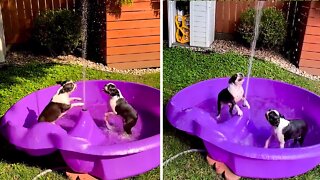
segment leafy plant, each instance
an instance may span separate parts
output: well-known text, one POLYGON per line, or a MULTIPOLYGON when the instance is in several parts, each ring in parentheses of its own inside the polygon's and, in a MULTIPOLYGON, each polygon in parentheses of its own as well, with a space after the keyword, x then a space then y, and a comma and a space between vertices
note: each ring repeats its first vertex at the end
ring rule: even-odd
POLYGON ((32 39, 36 46, 41 48, 45 53, 49 53, 52 55, 57 55, 70 53, 80 44, 81 30, 81 23, 80 18, 77 14, 72 11, 66 10, 49 10, 37 17, 35 21, 32 35, 32 39))
MULTIPOLYGON (((286 37, 286 22, 283 13, 275 8, 264 8, 262 14, 261 21, 259 27, 259 37, 257 43, 257 47, 262 47, 272 49, 278 48, 283 45, 286 37)), ((255 9, 251 8, 246 11, 242 13, 240 17, 240 22, 237 31, 241 42, 248 45, 252 42, 254 35, 255 17, 255 13, 256 15, 255 9)))

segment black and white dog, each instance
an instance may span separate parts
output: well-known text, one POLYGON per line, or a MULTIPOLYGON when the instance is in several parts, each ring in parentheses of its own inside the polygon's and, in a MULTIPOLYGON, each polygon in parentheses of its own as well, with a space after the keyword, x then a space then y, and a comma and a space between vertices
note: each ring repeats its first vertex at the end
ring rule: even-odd
POLYGON ((295 120, 289 121, 285 119, 285 117, 276 110, 268 110, 265 115, 269 123, 273 126, 274 130, 272 134, 267 140, 265 144, 265 148, 269 147, 270 140, 274 134, 277 138, 280 144, 280 148, 284 148, 285 142, 291 139, 294 139, 294 143, 295 143, 299 142, 300 146, 303 144, 306 135, 308 130, 307 125, 304 120, 295 120))
MULTIPOLYGON (((136 125, 138 117, 138 113, 137 112, 125 99, 122 95, 120 90, 116 87, 116 85, 112 83, 109 83, 104 87, 104 91, 111 96, 109 103, 112 110, 111 114, 112 113, 119 115, 123 118, 124 122, 124 126, 123 127, 126 133, 128 134, 132 134, 132 128, 136 125)), ((108 128, 110 129, 111 127, 108 121, 108 119, 106 119, 106 123, 108 128)), ((106 114, 107 117, 110 113, 111 112, 107 113, 106 114)))
POLYGON ((222 90, 218 95, 217 108, 218 106, 218 113, 217 118, 220 118, 221 109, 224 104, 228 104, 230 108, 229 111, 231 115, 234 108, 237 110, 237 114, 242 117, 243 113, 242 111, 237 104, 239 101, 243 100, 243 106, 248 107, 250 110, 250 106, 247 100, 245 99, 244 94, 244 90, 242 86, 242 85, 244 81, 244 76, 242 73, 238 73, 236 74, 235 74, 230 78, 228 83, 229 83, 228 87, 222 90))
POLYGON ((65 114, 67 110, 68 110, 73 107, 78 106, 82 106, 85 104, 83 103, 75 103, 71 104, 71 101, 77 100, 80 101, 83 99, 76 97, 71 98, 70 95, 76 88, 78 86, 72 81, 64 81, 62 82, 58 82, 56 83, 61 85, 61 86, 53 97, 49 103, 44 109, 40 115, 38 119, 39 122, 50 122, 54 123, 55 119, 56 120, 65 114))

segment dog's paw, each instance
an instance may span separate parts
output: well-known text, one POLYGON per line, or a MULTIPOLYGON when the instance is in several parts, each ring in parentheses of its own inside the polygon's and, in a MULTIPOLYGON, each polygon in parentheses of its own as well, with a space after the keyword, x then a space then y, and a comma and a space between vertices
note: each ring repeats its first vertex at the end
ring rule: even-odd
POLYGON ((113 130, 114 129, 113 125, 112 127, 108 121, 106 121, 106 126, 108 130, 113 130))
POLYGON ((73 98, 78 101, 82 101, 82 98, 73 98))
POLYGON ((108 117, 115 114, 112 112, 107 112, 106 114, 105 112, 105 117, 108 117))
POLYGON ((243 116, 243 111, 239 109, 237 112, 238 117, 239 116, 243 116))
POLYGON ((245 100, 243 104, 243 106, 248 108, 249 110, 250 108, 250 106, 247 100, 245 100))
POLYGON ((123 133, 122 133, 121 137, 124 139, 131 140, 132 138, 133 137, 129 134, 125 132, 123 133))

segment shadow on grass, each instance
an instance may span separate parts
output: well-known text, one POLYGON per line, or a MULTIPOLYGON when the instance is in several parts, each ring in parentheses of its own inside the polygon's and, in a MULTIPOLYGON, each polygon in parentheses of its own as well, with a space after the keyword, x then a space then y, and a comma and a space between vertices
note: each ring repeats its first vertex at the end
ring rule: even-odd
POLYGON ((21 80, 23 79, 27 79, 33 81, 37 81, 37 79, 46 75, 47 75, 46 69, 47 69, 57 64, 53 63, 45 64, 38 64, 30 63, 30 64, 22 66, 18 65, 7 64, 0 66, 0 80, 1 78, 0 85, 0 89, 8 89, 11 87, 10 86, 22 84, 25 83, 21 80))
MULTIPOLYGON (((178 129, 177 129, 171 125, 167 118, 165 110, 166 108, 166 103, 163 108, 164 109, 163 116, 163 127, 164 137, 167 136, 173 136, 178 138, 180 142, 185 142, 190 148, 191 149, 205 149, 204 145, 201 139, 195 136, 188 134, 185 132, 178 129)), ((207 158, 205 157, 207 156, 203 155, 204 158, 207 158)), ((164 161, 166 160, 165 158, 164 161)), ((169 158, 168 156, 167 158, 169 158)))
POLYGON ((1 143, 0 150, 0 160, 1 162, 10 164, 19 163, 29 166, 38 167, 42 169, 48 169, 63 168, 56 171, 61 173, 61 175, 64 169, 65 171, 64 167, 67 167, 61 156, 59 152, 57 151, 52 154, 45 156, 31 156, 22 151, 17 150, 14 145, 10 144, 1 134, 0 137, 0 145, 1 143))
MULTIPOLYGON (((31 64, 26 65, 22 66, 12 65, 2 65, 0 68, 0 92, 4 93, 8 91, 12 91, 12 86, 20 86, 26 89, 26 84, 31 84, 23 81, 39 82, 38 81, 39 78, 47 75, 46 69, 50 68, 55 65, 54 63, 50 64, 31 64)), ((17 150, 14 145, 10 144, 1 134, 0 136, 0 160, 2 163, 6 163, 10 164, 19 163, 23 164, 27 166, 38 167, 42 169, 53 169, 59 167, 67 167, 58 151, 50 155, 37 157, 29 155, 22 151, 17 150)), ((2 103, 1 108, 5 108, 6 105, 14 103, 14 97, 9 96, 4 94, 0 94, 0 99, 2 103)), ((21 90, 21 92, 16 92, 14 96, 22 97, 28 93, 34 87, 30 87, 30 89, 21 90)), ((6 109, 2 109, 2 111, 6 111, 6 109)), ((58 169, 57 172, 61 172, 58 169)))

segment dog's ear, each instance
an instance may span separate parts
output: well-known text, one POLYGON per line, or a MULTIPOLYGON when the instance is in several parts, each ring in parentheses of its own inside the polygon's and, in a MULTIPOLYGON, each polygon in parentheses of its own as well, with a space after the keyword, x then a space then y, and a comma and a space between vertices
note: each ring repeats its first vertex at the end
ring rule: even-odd
POLYGON ((56 83, 62 86, 65 84, 67 84, 65 83, 69 81, 57 81, 56 83))
POLYGON ((237 78, 237 74, 233 74, 235 75, 231 76, 231 78, 230 78, 228 83, 231 84, 231 83, 235 83, 235 82, 237 78))

